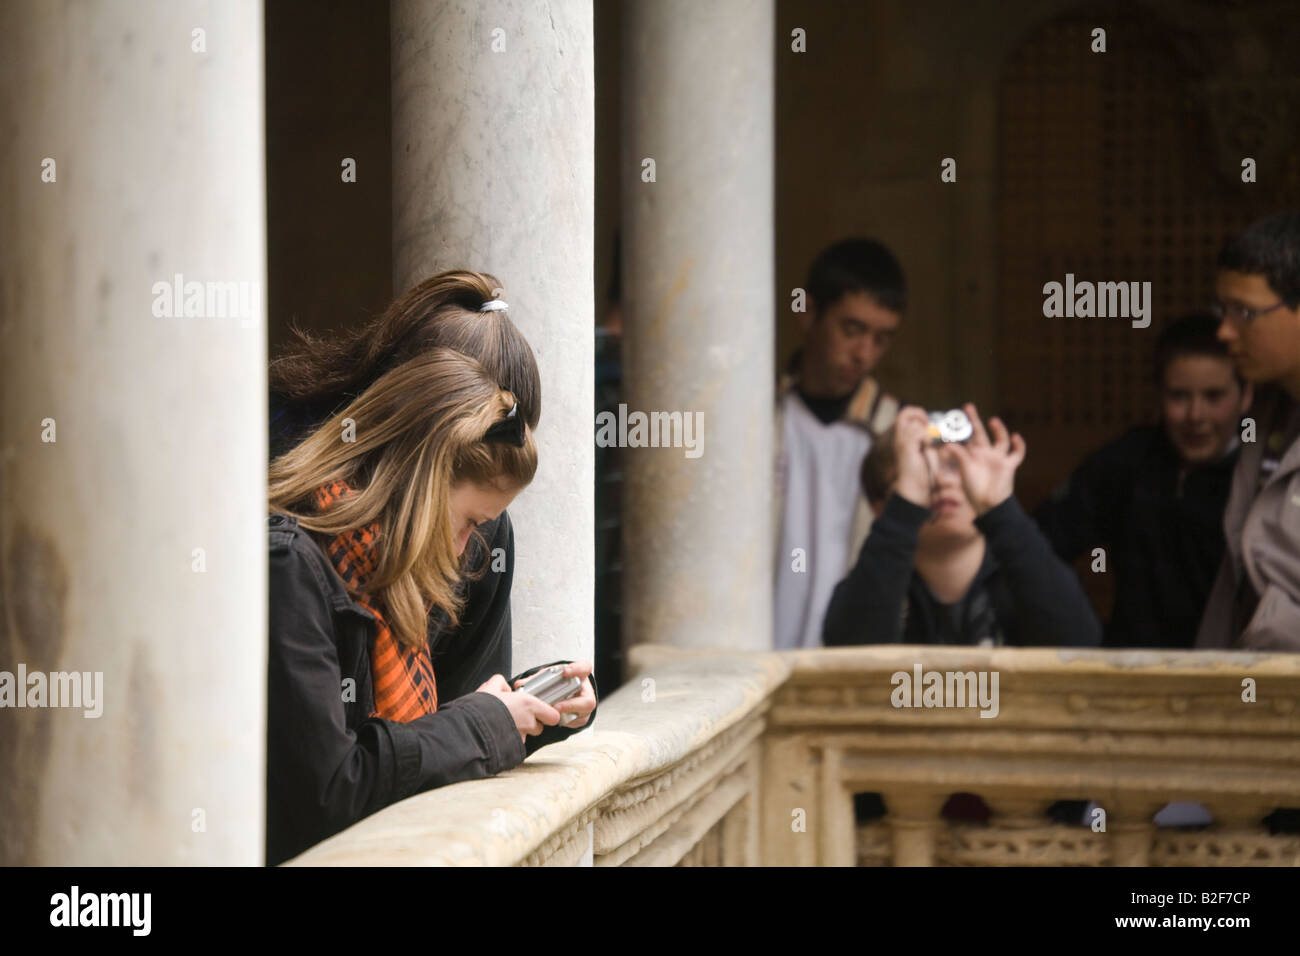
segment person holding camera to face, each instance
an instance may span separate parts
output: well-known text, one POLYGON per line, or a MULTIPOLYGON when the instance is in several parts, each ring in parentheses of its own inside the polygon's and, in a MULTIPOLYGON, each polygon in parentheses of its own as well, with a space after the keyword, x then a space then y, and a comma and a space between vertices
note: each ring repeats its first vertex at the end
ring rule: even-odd
POLYGON ((896 422, 873 445, 862 463, 862 487, 876 517, 853 568, 834 590, 822 628, 826 646, 890 643, 1039 646, 1044 645, 1097 646, 1101 640, 1101 628, 1072 570, 1055 556, 1050 545, 1013 496, 1014 476, 1026 453, 1025 441, 994 417, 987 432, 974 406, 935 417, 912 405, 901 409, 896 422))

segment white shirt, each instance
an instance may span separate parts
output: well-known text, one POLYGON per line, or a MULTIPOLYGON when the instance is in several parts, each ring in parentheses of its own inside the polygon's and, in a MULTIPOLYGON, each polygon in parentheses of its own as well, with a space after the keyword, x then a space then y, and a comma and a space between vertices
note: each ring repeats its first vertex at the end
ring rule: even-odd
POLYGON ((783 397, 781 448, 783 460, 777 466, 785 470, 781 523, 774 592, 774 644, 777 649, 822 647, 822 623, 834 586, 844 577, 856 555, 850 554, 854 520, 861 494, 859 477, 862 461, 870 447, 870 435, 865 429, 844 421, 822 424, 793 389, 783 397))

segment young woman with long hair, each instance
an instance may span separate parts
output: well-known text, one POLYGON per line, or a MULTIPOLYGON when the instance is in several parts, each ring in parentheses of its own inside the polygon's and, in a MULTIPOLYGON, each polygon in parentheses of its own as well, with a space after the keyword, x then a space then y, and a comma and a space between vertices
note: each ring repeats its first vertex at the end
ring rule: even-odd
POLYGON ((269 367, 272 458, 292 447, 329 415, 353 399, 386 372, 435 348, 448 348, 477 359, 501 386, 514 394, 529 429, 537 429, 541 410, 540 376, 532 350, 498 296, 504 292, 498 279, 490 274, 458 269, 432 275, 401 295, 376 319, 331 335, 316 335, 293 327, 290 341, 269 367))
MULTIPOLYGON (((504 508, 532 479, 538 461, 528 413, 514 394, 478 359, 443 346, 418 348, 389 340, 372 350, 369 374, 337 388, 324 419, 307 423, 271 464, 269 489, 270 649, 269 653, 267 862, 279 863, 392 802, 434 786, 493 774, 514 766, 537 747, 568 735, 591 721, 596 703, 589 662, 564 662, 566 673, 583 678, 580 695, 551 707, 507 683, 510 667, 509 592, 513 569, 513 534, 504 508)), ((530 350, 515 377, 529 379, 530 350)), ((443 314, 457 317, 468 309, 457 307, 443 314)))

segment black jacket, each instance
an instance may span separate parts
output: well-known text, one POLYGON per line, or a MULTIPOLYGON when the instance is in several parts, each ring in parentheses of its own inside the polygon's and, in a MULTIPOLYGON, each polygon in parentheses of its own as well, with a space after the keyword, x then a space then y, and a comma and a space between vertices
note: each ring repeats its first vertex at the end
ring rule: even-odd
MULTIPOLYGON (((532 751, 577 731, 553 726, 524 744, 507 707, 498 697, 473 690, 494 674, 511 675, 510 589, 513 571, 513 532, 505 512, 495 522, 481 526, 490 549, 504 548, 506 569, 467 583, 465 611, 459 628, 442 630, 431 616, 431 642, 439 699, 438 711, 406 723, 368 717, 374 705, 371 664, 375 617, 352 599, 324 552, 292 516, 269 516, 269 621, 266 862, 276 865, 374 812, 407 796, 445 784, 492 775, 516 766, 532 751)), ((471 539, 471 563, 481 560, 481 547, 471 539)))
POLYGON ((824 622, 823 639, 826 646, 892 643, 917 644, 976 644, 982 641, 1021 646, 1098 645, 1101 628, 1073 572, 1053 555, 1050 546, 1012 496, 974 521, 986 540, 985 558, 966 596, 956 605, 941 604, 913 568, 919 531, 930 512, 894 493, 876 520, 849 575, 835 587, 824 622))
POLYGON ((1161 426, 1136 428, 1089 456, 1034 514, 1058 555, 1068 563, 1098 546, 1107 550, 1107 573, 1115 577, 1115 603, 1103 642, 1110 647, 1192 648, 1201 617, 1225 550, 1223 517, 1238 452, 1201 468, 1185 469, 1161 426))

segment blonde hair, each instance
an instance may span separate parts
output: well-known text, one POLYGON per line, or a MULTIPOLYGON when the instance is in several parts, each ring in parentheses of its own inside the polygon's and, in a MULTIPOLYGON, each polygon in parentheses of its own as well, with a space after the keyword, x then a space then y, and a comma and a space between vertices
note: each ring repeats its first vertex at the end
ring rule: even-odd
POLYGON ((536 473, 537 453, 530 428, 524 427, 524 446, 482 440, 489 427, 505 418, 516 403, 513 395, 496 384, 477 360, 441 347, 419 356, 386 373, 294 448, 270 463, 268 503, 272 511, 296 516, 301 526, 325 538, 378 521, 376 570, 365 586, 368 599, 381 605, 388 625, 402 645, 419 648, 427 642, 428 615, 436 605, 446 614, 448 627, 456 627, 464 600, 458 589, 464 575, 448 508, 452 486, 466 481, 512 494, 526 486, 536 473), (342 480, 354 492, 318 514, 313 495, 323 486, 342 480), (345 418, 354 422, 355 441, 343 441, 345 418))

